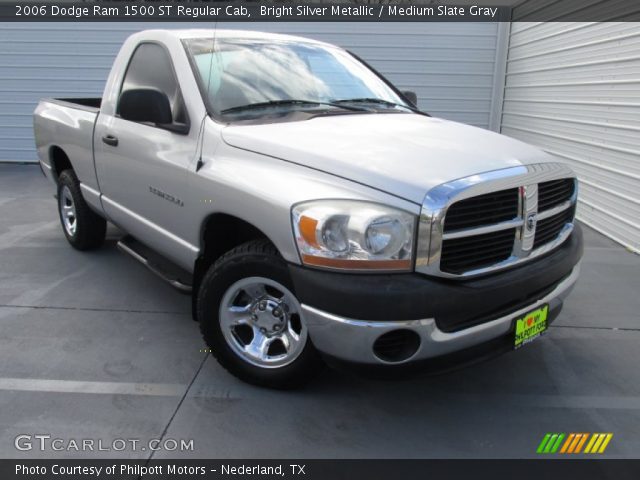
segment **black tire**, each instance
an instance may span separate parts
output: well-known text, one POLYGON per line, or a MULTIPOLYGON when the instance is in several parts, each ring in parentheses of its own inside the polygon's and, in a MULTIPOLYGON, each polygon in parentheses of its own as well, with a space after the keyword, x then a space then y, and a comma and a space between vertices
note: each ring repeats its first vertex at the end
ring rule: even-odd
POLYGON ((106 221, 90 209, 83 197, 80 188, 80 184, 74 171, 70 169, 66 169, 59 175, 57 195, 58 197, 58 209, 61 225, 64 233, 69 243, 75 248, 79 250, 88 250, 96 248, 102 245, 105 239, 106 233, 106 221), (63 212, 64 206, 69 204, 69 194, 70 194, 74 211, 75 226, 74 230, 66 226, 63 212))
POLYGON ((245 382, 264 387, 279 389, 291 389, 301 387, 315 377, 324 364, 307 335, 304 347, 292 363, 275 368, 264 368, 250 363, 233 350, 223 335, 220 320, 220 305, 227 290, 237 282, 250 277, 263 277, 278 283, 293 293, 293 287, 286 264, 270 242, 259 240, 245 243, 222 256, 210 267, 202 279, 197 298, 197 315, 203 337, 212 354, 223 367, 232 374, 245 382))

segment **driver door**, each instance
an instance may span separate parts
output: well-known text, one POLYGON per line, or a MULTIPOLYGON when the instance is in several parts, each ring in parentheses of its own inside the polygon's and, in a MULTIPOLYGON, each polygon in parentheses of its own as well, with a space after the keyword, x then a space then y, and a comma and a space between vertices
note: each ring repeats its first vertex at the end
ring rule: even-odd
MULTIPOLYGON (((193 248, 182 239, 187 217, 184 206, 188 169, 195 156, 197 148, 197 128, 191 127, 188 132, 179 133, 161 126, 122 119, 116 107, 114 115, 101 114, 97 120, 94 137, 96 168, 105 211, 113 222, 141 241, 180 263, 185 257, 190 258, 193 248)), ((130 89, 155 89, 165 94, 170 101, 173 120, 176 124, 189 124, 189 117, 168 50, 158 43, 146 42, 137 46, 131 58, 124 76, 119 95, 130 89)))

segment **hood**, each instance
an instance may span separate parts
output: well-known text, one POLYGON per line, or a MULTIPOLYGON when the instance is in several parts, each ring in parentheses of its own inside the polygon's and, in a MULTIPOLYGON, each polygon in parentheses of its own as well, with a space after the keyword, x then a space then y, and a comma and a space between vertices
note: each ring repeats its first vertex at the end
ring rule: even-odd
POLYGON ((441 119, 414 114, 391 113, 379 114, 364 114, 323 116, 304 121, 255 125, 232 125, 223 129, 222 138, 229 145, 289 161, 358 182, 416 203, 421 204, 428 190, 445 182, 487 171, 553 160, 550 156, 540 150, 511 138, 482 129, 441 119))

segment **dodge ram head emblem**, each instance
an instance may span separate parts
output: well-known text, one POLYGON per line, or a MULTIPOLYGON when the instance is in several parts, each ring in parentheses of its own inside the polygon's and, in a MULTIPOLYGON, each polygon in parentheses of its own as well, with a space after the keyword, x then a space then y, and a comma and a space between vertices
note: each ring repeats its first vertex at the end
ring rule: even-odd
POLYGON ((537 222, 537 214, 535 213, 531 213, 527 215, 526 223, 526 227, 528 231, 532 231, 535 229, 537 222))

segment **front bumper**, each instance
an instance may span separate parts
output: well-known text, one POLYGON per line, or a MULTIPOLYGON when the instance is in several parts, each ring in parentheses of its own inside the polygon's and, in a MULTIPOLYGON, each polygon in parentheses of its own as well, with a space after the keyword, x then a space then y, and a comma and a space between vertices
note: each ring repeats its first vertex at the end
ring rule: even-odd
POLYGON ((544 304, 549 304, 549 323, 557 316, 565 299, 577 281, 583 249, 581 229, 576 224, 576 229, 563 245, 548 255, 516 269, 465 282, 443 280, 415 274, 375 276, 367 275, 361 276, 315 271, 296 266, 290 267, 296 293, 302 305, 304 319, 315 347, 324 354, 335 359, 358 364, 381 365, 403 364, 447 356, 456 352, 473 351, 478 347, 502 339, 502 344, 511 342, 508 338, 515 319, 544 304), (411 355, 393 361, 382 358, 377 354, 374 345, 383 334, 398 331, 410 331, 413 338, 419 338, 419 345, 411 355))
POLYGON ((431 318, 418 320, 398 321, 377 321, 355 320, 334 315, 303 304, 304 319, 309 329, 309 333, 316 348, 323 353, 340 360, 364 364, 398 364, 428 359, 445 355, 467 349, 506 335, 513 329, 513 320, 548 302, 552 319, 562 306, 562 302, 571 291, 578 278, 580 266, 576 265, 568 276, 549 293, 533 303, 494 320, 451 333, 444 332, 437 327, 435 319, 431 318), (398 330, 412 330, 420 337, 420 344, 416 352, 410 357, 399 362, 387 362, 377 357, 374 353, 373 344, 382 334, 398 330))

